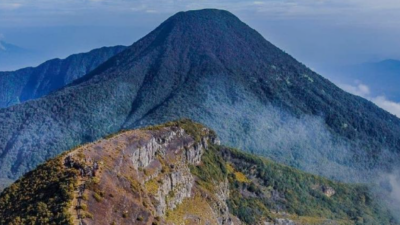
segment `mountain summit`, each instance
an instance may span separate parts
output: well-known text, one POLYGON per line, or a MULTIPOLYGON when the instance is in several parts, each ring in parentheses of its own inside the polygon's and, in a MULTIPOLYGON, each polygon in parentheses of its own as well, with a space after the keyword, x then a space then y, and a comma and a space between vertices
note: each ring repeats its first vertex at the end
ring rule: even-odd
POLYGON ((343 91, 267 41, 258 33, 229 12, 218 10, 201 10, 177 13, 150 33, 88 74, 62 89, 40 99, 0 110, 0 178, 13 180, 45 160, 77 145, 98 139, 119 130, 160 123, 181 118, 189 118, 211 127, 220 135, 222 143, 266 156, 283 163, 311 172, 342 180, 365 181, 366 175, 378 170, 389 170, 399 161, 400 143, 400 120, 366 100, 343 91))

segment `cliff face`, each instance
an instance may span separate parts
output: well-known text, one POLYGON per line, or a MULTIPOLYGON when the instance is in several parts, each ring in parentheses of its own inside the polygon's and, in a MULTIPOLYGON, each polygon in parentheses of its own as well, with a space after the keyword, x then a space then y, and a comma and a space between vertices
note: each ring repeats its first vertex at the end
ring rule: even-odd
MULTIPOLYGON (((311 173, 352 181, 362 180, 369 182, 377 170, 388 170, 400 164, 400 120, 367 101, 344 92, 266 40, 258 33, 229 12, 217 10, 200 10, 179 13, 171 17, 150 33, 88 74, 76 80, 68 86, 34 101, 30 101, 0 110, 0 179, 16 179, 46 160, 72 148, 77 145, 94 141, 124 129, 132 129, 184 118, 188 118, 203 123, 219 133, 222 143, 265 156, 311 173)), ((29 91, 25 96, 32 96, 29 91)))
POLYGON ((5 190, 0 196, 0 224, 84 224, 88 225, 131 224, 218 224, 222 225, 241 224, 353 224, 364 219, 373 222, 381 221, 385 224, 390 224, 391 217, 384 209, 380 209, 364 187, 340 184, 273 163, 267 160, 221 146, 214 132, 201 125, 184 120, 170 123, 160 126, 137 130, 125 131, 102 140, 76 148, 51 160, 29 173, 5 190))
MULTIPOLYGON (((67 154, 65 161, 68 166, 71 162, 84 162, 83 169, 95 163, 99 167, 94 177, 87 176, 79 177, 79 185, 84 188, 82 200, 73 202, 71 210, 75 207, 87 209, 76 211, 75 220, 81 220, 86 224, 150 224, 155 221, 166 222, 164 218, 186 199, 194 198, 202 193, 195 186, 195 177, 191 174, 189 166, 200 164, 202 156, 209 143, 213 145, 214 139, 210 137, 210 131, 206 128, 202 128, 201 135, 197 141, 180 127, 173 126, 149 131, 140 130, 125 132, 107 140, 103 140, 80 148, 67 154)), ((221 221, 220 224, 227 224, 227 215, 217 213, 204 221, 213 224, 217 221, 221 221)), ((228 211, 226 204, 216 203, 224 212, 228 211)), ((215 203, 224 199, 215 199, 215 203)), ((186 213, 183 217, 189 217, 186 213)), ((208 210, 212 211, 211 205, 208 210)))

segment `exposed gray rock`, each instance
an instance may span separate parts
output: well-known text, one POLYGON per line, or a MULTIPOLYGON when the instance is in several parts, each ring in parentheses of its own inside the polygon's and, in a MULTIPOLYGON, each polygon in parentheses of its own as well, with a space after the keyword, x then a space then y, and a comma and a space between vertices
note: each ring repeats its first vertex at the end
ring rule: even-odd
POLYGON ((220 183, 217 188, 217 192, 215 194, 218 199, 216 200, 214 206, 214 212, 220 214, 216 217, 220 218, 218 220, 219 224, 226 225, 232 225, 234 224, 229 213, 229 209, 227 204, 226 202, 229 197, 229 183, 227 179, 225 181, 220 183))
MULTIPOLYGON (((158 202, 156 208, 156 214, 163 217, 168 210, 172 210, 182 203, 184 199, 192 196, 192 188, 194 184, 194 178, 190 172, 189 165, 195 165, 201 162, 201 158, 205 150, 208 146, 208 141, 216 142, 216 139, 210 140, 208 129, 203 130, 204 135, 201 140, 196 142, 181 128, 169 129, 163 132, 157 137, 151 137, 149 141, 138 147, 132 146, 132 152, 130 156, 133 166, 137 170, 145 169, 151 167, 152 163, 157 162, 157 154, 164 160, 168 161, 168 155, 173 154, 174 162, 169 162, 170 170, 167 174, 162 174, 159 180, 160 184, 154 199, 158 202)), ((224 194, 227 190, 223 190, 221 196, 221 201, 224 217, 221 221, 229 220, 229 212, 225 202, 226 198, 224 194)), ((152 168, 155 172, 149 176, 145 176, 142 180, 144 183, 160 175, 160 170, 152 168)), ((227 184, 223 187, 227 189, 227 184)))
POLYGON ((194 179, 190 172, 189 168, 187 166, 183 166, 178 168, 173 172, 171 174, 167 174, 163 177, 162 182, 163 182, 158 191, 156 199, 160 202, 159 203, 156 210, 158 215, 161 216, 165 215, 167 209, 171 210, 177 207, 177 205, 181 204, 185 198, 191 197, 191 190, 193 186, 194 179))
POLYGON ((328 197, 329 197, 333 196, 336 192, 332 187, 328 186, 322 186, 322 190, 324 194, 328 197))
POLYGON ((299 225, 297 224, 291 220, 282 218, 278 218, 280 219, 275 219, 275 221, 273 222, 264 222, 264 225, 299 225))
POLYGON ((163 146, 161 145, 154 137, 150 139, 150 141, 143 146, 138 148, 137 150, 133 152, 132 158, 132 162, 135 169, 141 168, 145 167, 149 165, 151 161, 153 161, 157 151, 163 146))

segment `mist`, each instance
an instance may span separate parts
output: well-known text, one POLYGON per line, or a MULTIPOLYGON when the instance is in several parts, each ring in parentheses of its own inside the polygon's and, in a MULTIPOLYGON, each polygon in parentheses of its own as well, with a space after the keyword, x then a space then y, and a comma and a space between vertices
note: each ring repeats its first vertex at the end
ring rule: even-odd
MULTIPOLYGON (((207 114, 214 116, 200 118, 199 121, 214 129, 224 145, 230 146, 259 155, 264 156, 275 161, 294 167, 307 172, 347 183, 361 183, 370 186, 373 195, 377 195, 382 204, 390 208, 395 216, 400 210, 400 172, 390 172, 393 168, 381 167, 377 165, 371 170, 371 157, 359 143, 351 143, 341 137, 333 135, 325 123, 323 115, 318 116, 308 115, 296 116, 285 110, 270 104, 266 105, 250 94, 242 95, 243 91, 240 86, 232 87, 227 87, 224 80, 204 81, 204 88, 207 93, 206 100, 203 104, 208 109, 207 114), (361 164, 355 167, 355 161, 361 164)), ((387 149, 381 149, 376 157, 378 162, 388 162, 400 156, 387 149)))
POLYGON ((379 192, 378 196, 384 201, 385 205, 389 206, 390 211, 391 210, 393 217, 394 215, 399 222, 400 220, 400 213, 399 215, 400 209, 400 170, 398 169, 390 173, 381 173, 379 178, 378 179, 378 185, 375 191, 379 192))
MULTIPOLYGON (((376 176, 376 171, 369 169, 371 163, 371 155, 357 143, 332 134, 325 122, 324 115, 317 116, 304 114, 300 117, 279 107, 263 102, 250 91, 242 85, 231 85, 233 81, 217 75, 202 78, 195 90, 200 90, 192 96, 201 96, 204 100, 193 104, 190 96, 176 96, 158 110, 163 114, 151 114, 141 120, 142 125, 152 124, 169 121, 174 119, 189 118, 201 123, 215 130, 223 144, 264 156, 284 164, 315 174, 321 175, 338 180, 352 182, 369 182, 371 177, 376 176), (191 107, 177 109, 166 106, 176 105, 175 100, 181 104, 187 104, 191 107), (355 159, 361 166, 355 167, 355 159), (186 103, 181 103, 184 98, 186 103)), ((376 160, 383 162, 398 156, 386 149, 380 149, 380 154, 376 156, 376 160)), ((377 166, 377 170, 384 169, 377 166)))

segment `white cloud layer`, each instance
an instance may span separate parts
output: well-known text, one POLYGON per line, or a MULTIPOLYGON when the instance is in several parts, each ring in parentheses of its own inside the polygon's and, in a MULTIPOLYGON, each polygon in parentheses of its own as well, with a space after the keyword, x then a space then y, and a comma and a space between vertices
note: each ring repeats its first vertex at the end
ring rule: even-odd
POLYGON ((400 118, 400 103, 394 102, 387 99, 386 98, 385 96, 380 96, 372 98, 372 100, 375 104, 384 109, 387 111, 388 111, 400 118))
POLYGON ((395 115, 400 118, 400 103, 388 100, 385 96, 372 96, 370 89, 368 86, 356 80, 355 85, 343 84, 339 84, 337 85, 346 91, 353 94, 367 99, 371 101, 381 108, 395 115))

